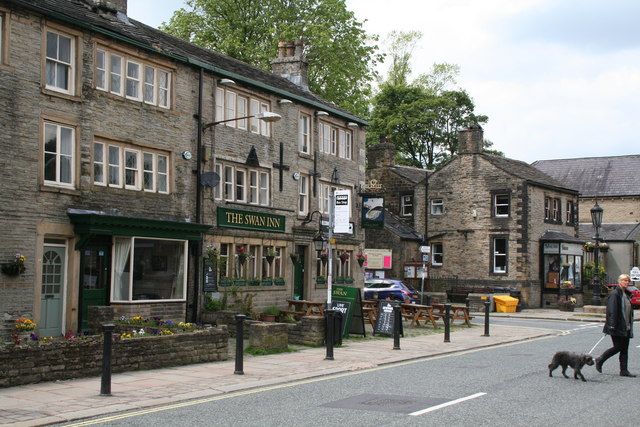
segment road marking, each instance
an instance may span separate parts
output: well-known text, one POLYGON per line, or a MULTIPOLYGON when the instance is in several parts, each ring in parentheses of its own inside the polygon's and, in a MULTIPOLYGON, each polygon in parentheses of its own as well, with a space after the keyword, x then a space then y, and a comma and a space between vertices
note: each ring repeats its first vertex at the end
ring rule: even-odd
POLYGON ((413 416, 417 416, 444 408, 450 406, 466 401, 480 397, 485 395, 488 393, 480 392, 481 393, 476 393, 472 395, 461 398, 430 407, 425 409, 407 414, 413 416))
POLYGON ((423 362, 427 360, 434 360, 470 354, 497 348, 514 346, 557 337, 552 335, 548 335, 524 340, 494 345, 432 356, 427 356, 419 358, 395 363, 391 363, 371 368, 335 374, 330 374, 326 376, 262 387, 255 389, 251 389, 204 398, 140 410, 89 420, 64 425, 68 427, 73 426, 86 426, 153 413, 227 399, 296 386, 334 379, 341 378, 372 372, 384 370, 399 366, 405 366, 423 362))

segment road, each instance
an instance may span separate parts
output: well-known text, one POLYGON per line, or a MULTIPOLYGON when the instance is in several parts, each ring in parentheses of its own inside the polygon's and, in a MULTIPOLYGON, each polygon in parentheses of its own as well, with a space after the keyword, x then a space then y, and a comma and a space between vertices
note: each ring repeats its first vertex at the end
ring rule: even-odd
MULTIPOLYGON (((307 426, 341 425, 356 426, 390 425, 507 426, 558 425, 568 426, 637 425, 637 411, 629 407, 629 402, 636 401, 640 378, 625 378, 618 376, 617 359, 612 359, 605 365, 603 374, 598 374, 592 365, 583 369, 587 382, 575 380, 569 367, 570 380, 563 378, 558 368, 549 379, 547 366, 555 352, 561 350, 588 352, 602 336, 600 323, 559 322, 519 319, 492 319, 493 323, 519 324, 523 327, 547 328, 558 331, 557 335, 538 339, 404 362, 386 366, 223 395, 200 400, 105 417, 83 424, 77 423, 67 425, 153 426, 280 426, 284 425, 307 426)), ((640 353, 634 345, 630 351, 630 370, 640 372, 640 353)), ((608 336, 593 352, 598 354, 611 344, 608 336)))

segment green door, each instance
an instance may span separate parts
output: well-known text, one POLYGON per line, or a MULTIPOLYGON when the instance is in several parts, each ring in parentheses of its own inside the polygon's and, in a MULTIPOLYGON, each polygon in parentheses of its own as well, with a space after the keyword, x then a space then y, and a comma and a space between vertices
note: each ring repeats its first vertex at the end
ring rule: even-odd
POLYGON ((40 321, 39 330, 40 336, 60 336, 62 332, 63 296, 66 280, 65 276, 66 254, 66 248, 62 247, 45 245, 43 253, 40 321))
MULTIPOLYGON (((89 329, 88 320, 88 306, 104 306, 108 305, 109 299, 109 279, 110 257, 109 255, 110 247, 106 245, 89 245, 81 251, 80 276, 80 308, 79 319, 80 331, 86 331, 89 329)), ((95 333, 100 331, 91 331, 95 333)))
POLYGON ((294 282, 293 293, 294 299, 298 299, 302 300, 305 298, 304 291, 304 267, 305 263, 304 256, 304 247, 298 246, 296 251, 300 256, 300 261, 294 264, 294 282))

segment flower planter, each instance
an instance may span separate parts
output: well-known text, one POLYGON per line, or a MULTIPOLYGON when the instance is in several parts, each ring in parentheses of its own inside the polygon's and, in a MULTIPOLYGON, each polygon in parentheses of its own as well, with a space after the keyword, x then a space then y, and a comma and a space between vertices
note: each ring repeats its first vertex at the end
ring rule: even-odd
POLYGON ((316 284, 326 284, 326 278, 321 277, 317 277, 316 280, 316 284))
POLYGON ((240 287, 245 286, 246 284, 246 280, 244 279, 235 279, 234 281, 234 285, 240 287))
POLYGON ((335 283, 338 284, 345 284, 346 282, 345 283, 345 278, 343 277, 336 277, 335 279, 335 283))
POLYGON ((353 284, 354 280, 352 277, 345 277, 344 280, 344 284, 353 284))
POLYGON ((274 282, 275 285, 278 286, 284 286, 285 284, 285 280, 283 279, 275 279, 274 282))
POLYGON ((218 286, 221 287, 229 287, 232 285, 232 281, 229 279, 221 279, 219 282, 218 286))
POLYGON ((262 285, 265 286, 271 286, 273 283, 272 279, 263 279, 261 282, 262 285))
POLYGON ((358 258, 357 261, 360 267, 363 267, 363 265, 365 261, 365 259, 363 258, 358 258))
POLYGON ((20 265, 13 263, 8 263, 2 265, 1 269, 3 274, 10 276, 16 276, 21 274, 24 273, 25 269, 24 265, 20 265))
POLYGON ((259 286, 261 282, 261 281, 256 279, 254 280, 249 280, 249 286, 259 286))
POLYGON ((570 306, 563 305, 559 306, 559 310, 565 312, 573 312, 574 310, 574 306, 570 306))

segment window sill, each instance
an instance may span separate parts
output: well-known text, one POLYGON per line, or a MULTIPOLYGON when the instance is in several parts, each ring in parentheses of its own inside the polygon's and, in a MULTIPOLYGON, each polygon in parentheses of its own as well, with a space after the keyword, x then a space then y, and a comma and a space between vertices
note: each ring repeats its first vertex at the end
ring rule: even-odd
POLYGON ((44 192, 64 194, 76 196, 81 196, 81 191, 77 189, 68 188, 62 187, 56 187, 51 185, 45 184, 40 184, 39 191, 44 192))

